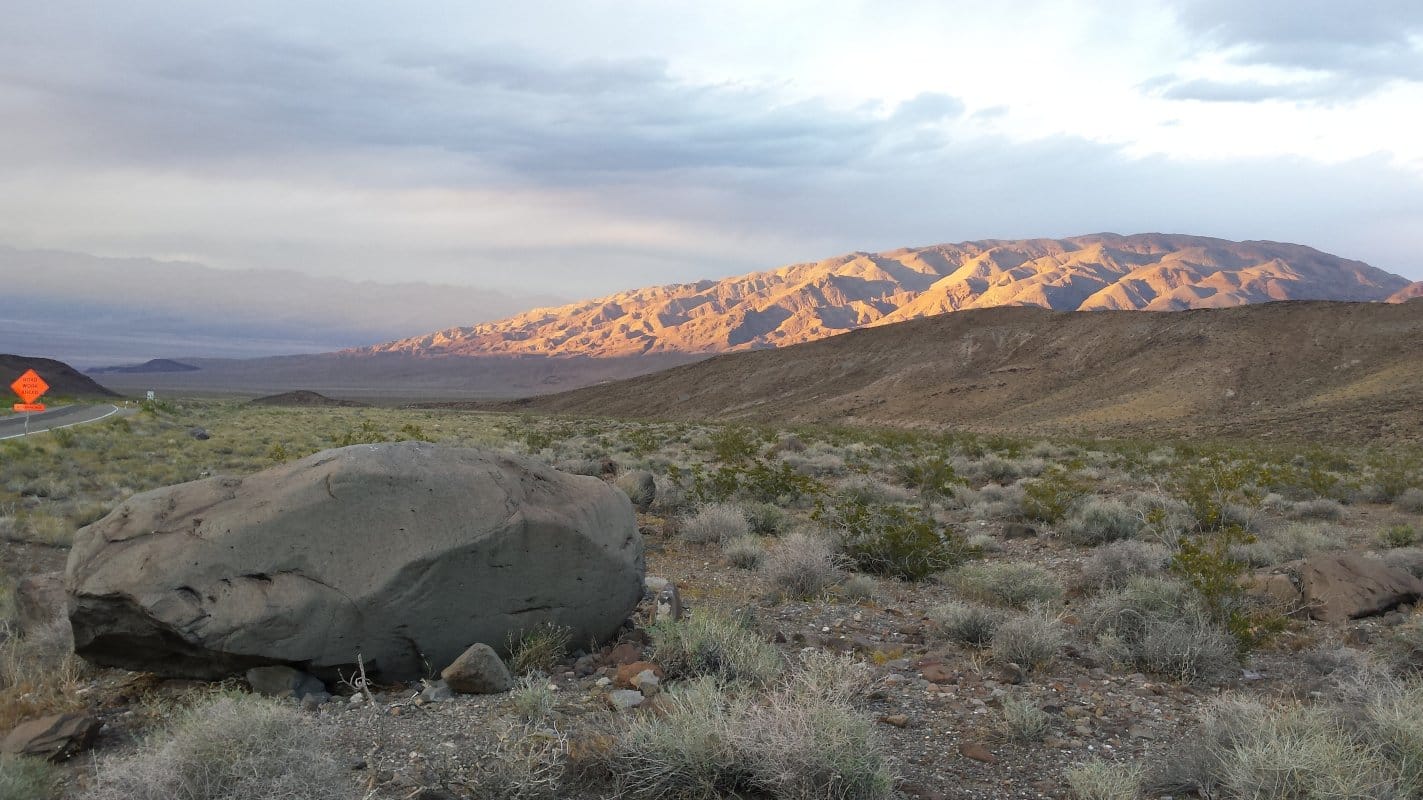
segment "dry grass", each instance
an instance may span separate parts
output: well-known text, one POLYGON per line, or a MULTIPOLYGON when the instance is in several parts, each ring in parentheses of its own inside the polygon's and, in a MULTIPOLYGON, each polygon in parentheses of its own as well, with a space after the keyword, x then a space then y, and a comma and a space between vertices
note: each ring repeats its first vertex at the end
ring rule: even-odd
POLYGON ((82 686, 83 664, 73 653, 72 636, 67 618, 60 618, 22 637, 17 636, 0 641, 0 730, 7 730, 23 720, 47 714, 78 710, 86 706, 78 690, 82 686))

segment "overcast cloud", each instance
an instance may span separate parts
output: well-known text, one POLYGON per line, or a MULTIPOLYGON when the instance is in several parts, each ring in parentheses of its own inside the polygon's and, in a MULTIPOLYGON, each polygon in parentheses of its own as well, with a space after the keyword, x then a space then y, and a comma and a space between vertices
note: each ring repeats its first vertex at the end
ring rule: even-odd
POLYGON ((57 1, 11 7, 0 42, 0 245, 191 260, 219 267, 281 269, 359 279, 456 283, 528 294, 589 295, 642 285, 717 277, 845 252, 972 239, 1154 230, 1297 241, 1423 280, 1423 141, 1415 118, 1423 103, 1423 5, 1413 2, 1022 2, 1001 4, 817 2, 351 3, 82 3, 57 1))

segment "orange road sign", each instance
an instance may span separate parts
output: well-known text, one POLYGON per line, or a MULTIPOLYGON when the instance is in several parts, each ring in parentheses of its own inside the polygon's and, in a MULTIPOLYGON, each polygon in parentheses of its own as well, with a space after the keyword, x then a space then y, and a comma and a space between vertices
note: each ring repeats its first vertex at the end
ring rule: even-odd
POLYGON ((21 403, 12 405, 13 411, 20 412, 38 412, 43 411, 47 408, 43 403, 21 403))
POLYGON ((24 404, 32 404, 50 388, 48 384, 32 369, 29 369, 11 384, 12 390, 20 397, 24 404))

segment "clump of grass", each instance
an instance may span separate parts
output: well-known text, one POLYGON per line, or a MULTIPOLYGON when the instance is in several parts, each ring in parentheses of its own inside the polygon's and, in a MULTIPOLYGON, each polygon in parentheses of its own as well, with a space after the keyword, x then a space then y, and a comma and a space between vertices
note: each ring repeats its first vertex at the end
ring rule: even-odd
POLYGON ((153 738, 134 756, 100 762, 85 800, 168 800, 179 797, 195 800, 227 800, 231 798, 297 798, 341 800, 349 796, 348 770, 336 757, 325 731, 309 722, 297 710, 255 695, 225 694, 181 712, 169 728, 153 738))
POLYGON ((621 732, 606 761, 621 797, 681 800, 703 800, 710 797, 752 795, 778 800, 807 800, 818 797, 839 800, 879 800, 890 796, 894 781, 873 724, 846 705, 792 689, 775 693, 759 704, 742 695, 727 693, 711 682, 696 682, 668 692, 659 715, 639 715, 621 732))
POLYGON ((1253 567, 1265 567, 1289 561, 1306 558, 1320 552, 1339 550, 1347 547, 1343 531, 1336 526, 1326 522, 1310 522, 1289 524, 1254 537, 1252 541, 1243 541, 1230 547, 1231 556, 1253 567))
POLYGON ((773 593, 800 599, 816 597, 838 581, 840 574, 832 547, 822 536, 804 532, 797 532, 784 537, 767 555, 763 567, 765 577, 773 593))
POLYGON ((940 637, 975 646, 983 646, 989 643, 1004 615, 1000 610, 973 603, 950 601, 931 608, 928 614, 931 632, 940 637))
POLYGON ((712 612, 697 614, 683 621, 663 621, 655 623, 650 627, 653 643, 651 659, 663 667, 669 678, 685 679, 706 676, 726 684, 739 682, 754 685, 765 685, 774 680, 781 672, 783 664, 779 651, 755 632, 734 619, 712 612))
POLYGON ((945 581, 957 594, 965 598, 995 605, 1022 607, 1032 603, 1053 602, 1064 593, 1060 582, 1046 569, 1027 562, 982 562, 964 565, 945 577, 945 581))
POLYGON ((1003 697, 995 725, 997 734, 1005 740, 1027 743, 1041 741, 1050 729, 1050 716, 1034 703, 1012 694, 1003 697))
POLYGON ((744 509, 739 504, 731 502, 710 503, 701 507, 691 516, 683 521, 680 530, 680 535, 685 541, 695 544, 717 543, 750 535, 750 525, 744 509))
POLYGON ((1294 503, 1287 514, 1291 519, 1304 520, 1322 520, 1338 522, 1345 517, 1344 507, 1336 500, 1325 498, 1318 498, 1294 503))
POLYGON ((518 679, 509 694, 509 698, 520 718, 529 723, 537 723, 546 718, 556 704, 556 693, 550 688, 547 675, 541 672, 533 672, 518 679))
POLYGON ((1096 498, 1084 498, 1076 503, 1061 527, 1060 535, 1066 540, 1075 544, 1089 546, 1137 537, 1144 526, 1144 519, 1133 510, 1120 502, 1096 498))
POLYGON ((1395 524, 1381 531, 1379 535, 1380 544, 1388 548, 1398 548, 1411 547, 1418 543, 1418 531, 1410 525, 1404 524, 1395 524))
POLYGON ((1140 795, 1142 780, 1142 770, 1134 766, 1097 760, 1068 770, 1066 776, 1068 786, 1078 800, 1136 800, 1140 795))
POLYGON ((1158 576, 1164 573, 1170 561, 1170 551, 1162 545, 1134 540, 1124 540, 1101 545, 1084 562, 1079 580, 1082 586, 1096 591, 1121 588, 1136 576, 1158 576))
POLYGON ((1066 642, 1066 635, 1060 619, 1045 608, 1038 607, 1022 614, 1010 617, 999 624, 993 633, 990 642, 990 654, 999 662, 1016 664, 1026 669, 1042 669, 1051 665, 1066 642))
POLYGON ((1403 490, 1394 500, 1394 507, 1401 511, 1417 514, 1423 514, 1423 488, 1414 487, 1403 490))
POLYGON ((726 540, 722 545, 722 553, 728 564, 737 568, 750 570, 759 567, 764 561, 766 557, 766 551, 760 540, 753 536, 745 536, 726 540))
POLYGON ((545 622, 528 630, 510 635, 507 644, 509 666, 515 674, 550 673, 569 652, 571 629, 549 622, 545 622))
POLYGON ((568 755, 569 743, 565 735, 555 730, 531 724, 513 724, 496 732, 480 755, 477 767, 477 779, 469 788, 477 800, 556 800, 565 796, 563 788, 570 770, 568 755))
POLYGON ((1391 550, 1384 554, 1384 562, 1388 565, 1408 572, 1416 577, 1423 578, 1423 549, 1416 547, 1404 547, 1391 550))
POLYGON ((4 755, 0 755, 0 800, 48 800, 58 796, 60 773, 59 768, 41 759, 4 755))
POLYGON ((84 667, 73 652, 72 633, 67 619, 59 618, 22 636, 13 636, 0 642, 0 730, 7 730, 25 719, 46 714, 77 710, 86 705, 77 691, 80 687, 84 667))
POLYGON ((1145 671, 1192 683, 1207 683, 1221 680, 1232 674, 1238 665, 1236 641, 1229 632, 1213 621, 1188 587, 1176 581, 1157 578, 1138 577, 1130 580, 1124 588, 1101 596, 1084 607, 1081 613, 1084 627, 1103 651, 1115 661, 1132 665, 1145 671))
POLYGON ((861 574, 852 574, 840 585, 840 594, 844 599, 855 602, 862 602, 874 599, 879 591, 879 584, 872 576, 861 574))

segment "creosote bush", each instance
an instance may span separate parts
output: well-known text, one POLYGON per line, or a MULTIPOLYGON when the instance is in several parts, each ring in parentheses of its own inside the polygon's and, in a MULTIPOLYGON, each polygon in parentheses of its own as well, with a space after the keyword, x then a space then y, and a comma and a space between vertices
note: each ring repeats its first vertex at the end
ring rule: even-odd
POLYGON ((153 737, 134 755, 100 762, 85 800, 230 800, 237 798, 268 798, 272 800, 348 800, 351 794, 350 772, 331 749, 327 734, 295 709, 254 695, 225 694, 181 712, 168 729, 153 737))
POLYGON ((941 530, 922 510, 893 505, 871 504, 851 498, 834 505, 819 504, 811 517, 827 528, 838 540, 841 551, 858 570, 873 574, 910 580, 919 580, 959 563, 964 555, 964 546, 949 530, 941 530))

